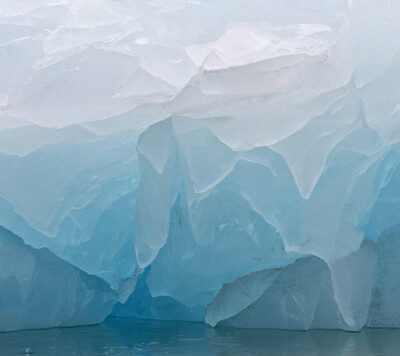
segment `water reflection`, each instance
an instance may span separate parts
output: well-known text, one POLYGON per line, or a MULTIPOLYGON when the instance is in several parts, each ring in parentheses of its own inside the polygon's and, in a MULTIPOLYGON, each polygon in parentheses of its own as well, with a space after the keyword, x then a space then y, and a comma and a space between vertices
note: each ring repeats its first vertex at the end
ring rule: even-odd
POLYGON ((110 318, 104 323, 98 326, 28 331, 0 334, 0 355, 12 355, 25 354, 25 350, 29 347, 29 352, 39 355, 175 355, 298 355, 302 356, 323 355, 341 356, 360 355, 400 355, 400 329, 365 329, 358 333, 318 330, 303 332, 272 330, 220 328, 213 329, 204 324, 179 322, 146 321, 127 318, 110 318))

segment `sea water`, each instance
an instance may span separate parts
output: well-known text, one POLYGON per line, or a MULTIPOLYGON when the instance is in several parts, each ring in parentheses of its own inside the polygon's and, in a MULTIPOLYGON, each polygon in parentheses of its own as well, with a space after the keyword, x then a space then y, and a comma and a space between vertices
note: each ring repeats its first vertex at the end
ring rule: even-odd
POLYGON ((221 327, 213 328, 201 323, 141 320, 130 318, 114 318, 107 319, 102 325, 70 328, 57 328, 42 330, 31 330, 0 334, 0 356, 28 354, 52 356, 71 355, 213 355, 298 355, 303 356, 322 355, 343 356, 358 355, 362 356, 377 355, 400 355, 400 329, 365 329, 357 333, 329 330, 294 331, 259 329, 241 329, 221 327))

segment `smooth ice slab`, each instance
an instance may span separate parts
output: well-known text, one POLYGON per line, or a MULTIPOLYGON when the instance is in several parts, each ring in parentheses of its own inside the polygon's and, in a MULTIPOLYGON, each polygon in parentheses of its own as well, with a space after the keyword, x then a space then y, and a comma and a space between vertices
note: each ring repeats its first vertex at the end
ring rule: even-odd
POLYGON ((85 273, 59 258, 47 249, 35 249, 25 244, 19 237, 0 227, 0 316, 0 331, 11 331, 23 329, 46 328, 64 326, 73 326, 79 324, 99 324, 108 315, 116 301, 116 294, 105 281, 99 278, 85 273))

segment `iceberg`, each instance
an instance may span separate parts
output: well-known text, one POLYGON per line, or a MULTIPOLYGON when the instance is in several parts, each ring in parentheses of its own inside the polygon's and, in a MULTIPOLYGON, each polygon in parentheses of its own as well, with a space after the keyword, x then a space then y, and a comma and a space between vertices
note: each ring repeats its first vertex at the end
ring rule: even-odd
POLYGON ((264 1, 200 1, 39 0, 0 4, 0 260, 0 331, 100 323, 109 314, 149 319, 198 321, 217 326, 306 330, 324 328, 356 331, 364 327, 400 327, 399 307, 400 287, 396 277, 399 268, 400 178, 400 4, 394 0, 264 1))

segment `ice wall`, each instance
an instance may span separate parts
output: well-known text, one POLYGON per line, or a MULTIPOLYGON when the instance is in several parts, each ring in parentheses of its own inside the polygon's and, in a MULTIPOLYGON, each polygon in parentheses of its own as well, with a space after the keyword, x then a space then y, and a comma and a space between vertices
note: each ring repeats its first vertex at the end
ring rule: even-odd
MULTIPOLYGON (((138 145, 143 179, 137 203, 135 226, 135 242, 138 264, 143 267, 150 265, 146 283, 152 297, 169 296, 193 310, 200 311, 197 317, 201 319, 206 308, 205 320, 212 325, 221 324, 242 327, 263 327, 297 329, 324 328, 359 330, 369 318, 375 318, 381 311, 374 301, 388 287, 395 296, 399 284, 394 280, 382 284, 381 280, 391 279, 393 266, 384 268, 389 254, 393 263, 397 263, 397 252, 386 250, 387 246, 395 247, 397 237, 395 232, 391 234, 391 242, 375 229, 375 238, 366 236, 368 221, 387 223, 387 218, 383 221, 373 218, 373 212, 383 199, 382 194, 391 188, 400 194, 400 182, 396 173, 399 155, 397 145, 371 154, 371 146, 379 147, 376 136, 361 123, 353 132, 336 146, 330 156, 329 168, 321 176, 309 197, 301 196, 295 180, 284 158, 269 148, 234 151, 217 139, 207 126, 187 117, 173 117, 149 128, 142 136, 138 145), (152 139, 163 149, 164 155, 154 154, 152 139)), ((395 194, 388 203, 395 209, 397 199, 395 194)), ((399 226, 394 216, 390 226, 399 226)))
MULTIPOLYGON (((76 274, 109 286, 110 299, 105 309, 102 297, 92 299, 89 316, 79 312, 69 319, 56 316, 64 310, 79 310, 68 303, 75 293, 64 298, 39 282, 40 294, 23 294, 25 299, 14 307, 21 320, 2 329, 82 324, 100 322, 116 302, 113 314, 146 318, 206 321, 211 325, 287 328, 291 329, 338 328, 357 331, 363 326, 400 326, 396 305, 400 289, 396 280, 400 187, 400 4, 393 0, 272 1, 218 0, 117 1, 39 0, 0 3, 0 225, 16 238, 1 236, 2 250, 23 246, 36 256, 43 248, 76 274), (35 302, 54 299, 54 318, 43 321, 37 312, 30 314, 24 310, 26 303, 35 302)), ((5 314, 13 295, 18 295, 23 281, 9 286, 0 311, 5 314)), ((5 265, 6 280, 23 278, 5 265)), ((21 268, 27 263, 21 254, 21 268)))

